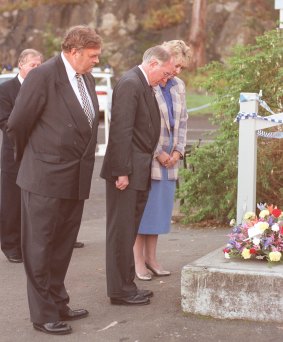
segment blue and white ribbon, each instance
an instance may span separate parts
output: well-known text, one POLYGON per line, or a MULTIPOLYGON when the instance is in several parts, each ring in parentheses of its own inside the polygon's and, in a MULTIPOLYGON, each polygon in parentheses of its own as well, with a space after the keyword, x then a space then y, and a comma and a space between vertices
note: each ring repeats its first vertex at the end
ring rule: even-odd
MULTIPOLYGON (((239 122, 240 120, 244 120, 250 118, 258 119, 275 123, 282 124, 283 124, 283 119, 278 119, 267 117, 269 116, 265 117, 260 116, 256 113, 253 113, 239 112, 236 117, 234 121, 235 122, 239 122)), ((259 94, 243 95, 241 92, 239 102, 244 102, 256 100, 259 102, 260 106, 273 115, 275 114, 267 104, 267 103, 259 98, 262 96, 261 90, 259 94)), ((258 130, 257 133, 258 136, 266 138, 275 138, 279 139, 283 138, 283 132, 266 132, 262 130, 258 130)), ((283 114, 283 113, 279 113, 279 114, 283 114)))
POLYGON ((269 138, 282 139, 283 137, 283 132, 266 132, 262 130, 258 130, 257 133, 258 136, 265 138, 269 138))
MULTIPOLYGON (((276 123, 283 124, 283 119, 276 119, 268 117, 263 117, 256 114, 258 113, 253 113, 239 112, 237 116, 234 121, 235 122, 239 122, 241 120, 251 118, 258 119, 262 120, 276 123)), ((279 113, 279 114, 283 114, 283 113, 279 113)))

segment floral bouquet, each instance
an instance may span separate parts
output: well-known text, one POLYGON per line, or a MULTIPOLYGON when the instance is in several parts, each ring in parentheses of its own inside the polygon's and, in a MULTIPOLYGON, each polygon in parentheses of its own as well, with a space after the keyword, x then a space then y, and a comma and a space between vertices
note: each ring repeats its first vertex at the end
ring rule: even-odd
POLYGON ((283 212, 277 207, 272 205, 268 206, 260 203, 256 206, 260 211, 258 218, 254 212, 247 212, 244 216, 243 222, 239 225, 235 225, 235 220, 230 221, 230 225, 234 226, 231 234, 229 234, 229 241, 226 247, 223 251, 225 255, 225 258, 239 257, 245 259, 265 259, 270 262, 276 262, 283 261, 283 212))

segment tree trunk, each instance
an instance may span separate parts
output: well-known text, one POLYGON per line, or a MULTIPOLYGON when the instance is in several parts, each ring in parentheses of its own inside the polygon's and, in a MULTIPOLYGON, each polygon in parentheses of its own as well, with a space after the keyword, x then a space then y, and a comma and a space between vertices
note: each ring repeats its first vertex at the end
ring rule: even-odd
POLYGON ((206 18, 207 0, 194 0, 192 10, 192 18, 190 31, 189 38, 189 42, 191 46, 192 50, 192 56, 190 66, 190 70, 194 70, 198 67, 204 66, 206 63, 206 18))

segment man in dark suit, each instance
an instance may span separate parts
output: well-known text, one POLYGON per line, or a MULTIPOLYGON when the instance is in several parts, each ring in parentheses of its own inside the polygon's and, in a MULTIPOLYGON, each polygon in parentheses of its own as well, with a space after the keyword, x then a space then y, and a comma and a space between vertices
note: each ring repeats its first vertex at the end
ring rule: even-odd
POLYGON ((27 280, 28 297, 31 320, 35 329, 51 334, 69 334, 73 329, 64 321, 82 318, 88 316, 88 311, 84 309, 72 310, 68 307, 69 297, 64 285, 64 281, 80 225, 85 200, 89 197, 90 187, 94 164, 99 114, 99 109, 94 79, 90 72, 98 61, 101 53, 101 39, 92 28, 84 26, 75 26, 68 31, 62 43, 62 53, 46 62, 30 72, 21 88, 14 107, 7 124, 7 132, 14 142, 16 160, 21 161, 17 181, 22 193, 22 251, 27 280))
POLYGON ((21 243, 21 193, 20 189, 16 183, 16 179, 19 167, 19 162, 14 161, 14 157, 13 146, 6 133, 6 127, 7 121, 12 110, 21 85, 30 70, 40 65, 43 61, 43 57, 41 53, 33 49, 24 49, 20 55, 18 61, 19 74, 12 79, 0 85, 0 127, 3 133, 3 137, 1 151, 1 188, 0 211, 0 232, 1 248, 8 260, 13 263, 18 263, 22 262, 21 243))
POLYGON ((107 292, 112 304, 125 305, 141 305, 150 303, 150 298, 153 294, 151 290, 139 290, 134 282, 135 273, 133 251, 135 240, 148 195, 150 180, 151 161, 160 133, 160 115, 153 91, 151 87, 157 85, 161 80, 166 79, 171 75, 174 69, 174 62, 170 55, 160 46, 155 46, 144 53, 142 64, 126 72, 114 88, 113 95, 109 141, 101 172, 101 177, 106 179, 106 212, 107 216, 106 229, 106 256, 107 292))

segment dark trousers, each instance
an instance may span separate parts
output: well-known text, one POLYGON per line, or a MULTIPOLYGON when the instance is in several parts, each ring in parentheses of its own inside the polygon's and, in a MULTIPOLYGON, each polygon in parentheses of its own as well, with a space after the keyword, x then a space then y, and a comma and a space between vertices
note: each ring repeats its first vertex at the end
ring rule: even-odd
POLYGON ((137 290, 136 284, 134 283, 135 271, 133 248, 142 216, 148 196, 148 191, 139 191, 131 189, 127 189, 122 191, 117 189, 114 183, 106 181, 106 213, 107 217, 106 222, 106 264, 107 286, 107 293, 109 297, 122 297, 136 294, 137 290))
POLYGON ((69 301, 69 297, 64 285, 65 276, 69 265, 73 250, 73 246, 76 240, 79 230, 84 205, 84 201, 60 199, 45 197, 22 190, 22 249, 25 269, 27 277, 27 290, 31 321, 35 323, 39 323, 54 322, 60 320, 59 312, 64 310, 69 301))
POLYGON ((15 255, 21 256, 21 192, 20 188, 16 184, 17 174, 1 171, 1 198, 0 221, 0 232, 1 248, 3 252, 6 256, 10 256, 15 255))

